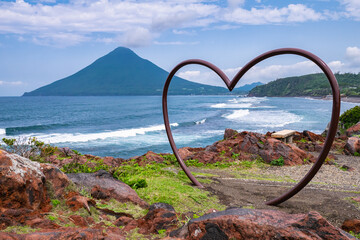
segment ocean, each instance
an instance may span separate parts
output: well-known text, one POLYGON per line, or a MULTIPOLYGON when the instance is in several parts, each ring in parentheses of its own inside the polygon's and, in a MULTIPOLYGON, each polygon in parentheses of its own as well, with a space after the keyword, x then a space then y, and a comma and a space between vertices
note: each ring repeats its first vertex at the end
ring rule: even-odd
MULTIPOLYGON (((44 142, 61 147, 69 147, 83 153, 101 156, 109 156, 127 158, 141 155, 150 150, 159 153, 172 152, 168 142, 163 122, 161 96, 116 96, 112 97, 0 97, 0 138, 36 137, 44 142)), ((253 131, 263 133, 285 129, 290 129, 299 131, 308 130, 317 133, 322 133, 330 120, 331 115, 332 101, 301 98, 266 97, 262 98, 248 97, 228 96, 168 96, 169 117, 175 141, 179 148, 184 146, 199 147, 204 147, 222 138, 225 128, 231 128, 240 131, 253 131)), ((341 112, 358 105, 355 103, 342 102, 341 112)))

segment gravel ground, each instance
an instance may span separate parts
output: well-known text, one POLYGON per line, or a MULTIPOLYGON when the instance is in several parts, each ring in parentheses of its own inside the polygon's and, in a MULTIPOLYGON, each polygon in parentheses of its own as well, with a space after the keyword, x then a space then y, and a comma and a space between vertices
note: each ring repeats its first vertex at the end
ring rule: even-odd
MULTIPOLYGON (((335 162, 336 165, 323 165, 315 176, 311 181, 311 185, 318 184, 325 185, 329 185, 334 187, 338 189, 352 189, 360 191, 360 157, 341 155, 336 155, 337 159, 335 162), (344 164, 345 165, 353 169, 350 171, 345 171, 341 169, 344 164)), ((286 176, 296 181, 298 181, 303 178, 310 169, 311 169, 312 165, 307 165, 293 166, 275 167, 271 167, 261 172, 262 174, 269 175, 282 176, 286 176)), ((311 153, 316 157, 317 153, 311 153)))

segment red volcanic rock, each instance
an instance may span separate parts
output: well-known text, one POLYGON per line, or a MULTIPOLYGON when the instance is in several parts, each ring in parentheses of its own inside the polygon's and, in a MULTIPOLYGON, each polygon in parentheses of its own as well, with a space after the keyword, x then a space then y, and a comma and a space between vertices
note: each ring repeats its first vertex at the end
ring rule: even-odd
POLYGON ((121 163, 125 161, 125 159, 120 158, 108 157, 104 157, 103 160, 103 164, 113 167, 118 167, 121 163))
POLYGON ((69 220, 73 222, 76 226, 83 227, 87 227, 89 225, 85 218, 81 217, 83 216, 75 215, 71 215, 69 218, 69 220))
POLYGON ((147 165, 147 164, 155 162, 158 163, 162 163, 164 160, 160 155, 155 153, 151 151, 148 151, 147 153, 141 156, 140 156, 133 158, 138 165, 143 166, 147 165))
POLYGON ((33 219, 29 220, 25 222, 25 225, 27 225, 33 228, 50 229, 57 229, 61 227, 52 221, 48 219, 36 218, 33 219))
POLYGON ((133 222, 133 218, 131 218, 126 216, 122 216, 118 218, 114 223, 114 225, 119 227, 120 226, 124 226, 131 222, 132 220, 133 222))
POLYGON ((3 240, 50 240, 54 239, 65 240, 81 239, 102 240, 124 240, 126 239, 123 235, 118 228, 107 228, 105 232, 104 229, 82 228, 78 229, 72 228, 62 228, 64 229, 59 229, 55 231, 50 231, 38 232, 26 234, 16 234, 10 233, 0 232, 0 239, 3 240))
POLYGON ((225 140, 233 137, 238 133, 237 131, 232 129, 227 128, 225 129, 224 138, 225 140))
POLYGON ((324 137, 321 135, 316 134, 312 132, 305 130, 303 132, 303 136, 308 140, 314 142, 318 141, 323 142, 325 141, 325 137, 324 137))
POLYGON ((55 166, 51 164, 41 164, 41 170, 45 176, 46 180, 51 184, 51 191, 54 191, 56 197, 58 198, 62 198, 65 194, 65 189, 71 182, 66 175, 55 166))
POLYGON ((358 122, 358 123, 351 127, 346 130, 346 136, 351 137, 351 136, 360 134, 360 122, 358 122))
POLYGON ((177 226, 178 220, 174 209, 171 205, 163 203, 155 203, 149 207, 149 212, 143 217, 139 219, 132 221, 125 226, 124 231, 128 231, 135 228, 139 228, 139 233, 143 234, 147 234, 158 233, 158 231, 164 229, 169 231, 175 229, 177 226))
POLYGON ((182 159, 182 160, 189 159, 187 158, 193 154, 193 153, 190 149, 192 148, 188 147, 184 147, 182 148, 181 148, 178 150, 179 154, 182 159))
POLYGON ((109 189, 101 188, 100 186, 96 185, 91 191, 91 196, 96 199, 100 199, 109 200, 113 191, 113 189, 109 189))
POLYGON ((341 228, 346 231, 349 232, 351 231, 355 233, 356 234, 360 234, 360 219, 347 219, 349 220, 345 220, 341 228))
POLYGON ((349 155, 353 155, 356 153, 354 152, 360 153, 360 138, 356 137, 349 137, 345 146, 344 149, 345 154, 349 155))
POLYGON ((41 170, 40 164, 15 154, 11 154, 1 150, 0 151, 0 208, 5 209, 18 209, 23 208, 33 210, 38 210, 49 207, 49 199, 46 193, 45 181, 45 177, 41 170))
POLYGON ((113 198, 121 202, 132 202, 142 207, 147 208, 148 204, 138 196, 136 192, 130 187, 124 183, 116 179, 109 173, 103 170, 101 170, 95 173, 76 173, 67 174, 70 180, 71 180, 76 184, 83 187, 87 188, 94 193, 97 191, 101 191, 106 195, 110 194, 110 198, 113 198))
POLYGON ((182 228, 175 231, 171 232, 170 236, 174 236, 187 239, 266 239, 302 239, 306 240, 319 239, 331 239, 335 240, 346 239, 356 239, 342 230, 332 225, 317 212, 310 212, 307 214, 289 214, 275 210, 261 210, 234 208, 223 211, 209 214, 196 219, 192 219, 189 223, 182 228))
POLYGON ((234 159, 249 160, 253 160, 259 155, 268 163, 281 157, 283 157, 285 165, 289 165, 304 164, 304 159, 307 159, 311 162, 315 161, 314 157, 310 154, 293 145, 284 143, 274 138, 257 133, 248 132, 244 131, 245 132, 237 133, 230 138, 219 141, 201 151, 197 152, 187 158, 196 159, 200 162, 207 163, 212 163, 220 161, 233 161, 234 159))
POLYGON ((89 205, 91 206, 95 206, 96 204, 97 203, 93 200, 83 196, 79 195, 77 194, 79 193, 72 192, 74 193, 67 197, 66 203, 72 211, 76 211, 80 209, 81 208, 85 208, 90 214, 90 209, 89 205))

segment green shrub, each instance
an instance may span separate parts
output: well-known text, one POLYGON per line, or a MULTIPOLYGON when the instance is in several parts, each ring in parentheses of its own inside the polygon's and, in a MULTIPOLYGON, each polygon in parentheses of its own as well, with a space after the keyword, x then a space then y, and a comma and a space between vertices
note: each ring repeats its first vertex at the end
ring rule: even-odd
POLYGON ((199 162, 198 159, 190 159, 186 161, 186 165, 189 166, 200 167, 204 166, 204 163, 199 162))
POLYGON ((51 203, 53 207, 57 207, 60 203, 61 202, 57 199, 51 199, 51 203))
POLYGON ((340 122, 345 130, 346 129, 347 129, 354 125, 360 121, 360 106, 356 106, 344 112, 340 117, 340 122))
POLYGON ((283 166, 284 164, 284 160, 282 156, 278 157, 280 158, 271 161, 270 164, 270 165, 277 166, 283 166))
POLYGON ((35 161, 44 162, 44 158, 45 158, 54 154, 57 149, 57 147, 52 146, 41 141, 39 141, 34 137, 24 138, 26 137, 20 137, 18 138, 3 138, 2 140, 5 144, 6 145, 1 147, 9 152, 17 154, 23 157, 28 158, 35 161))
POLYGON ((166 155, 159 155, 164 159, 163 163, 167 165, 171 165, 180 166, 175 155, 173 154, 168 154, 166 155))
POLYGON ((84 164, 79 163, 76 158, 74 161, 68 164, 62 165, 64 166, 60 169, 64 172, 67 173, 91 173, 96 172, 102 169, 102 170, 109 171, 111 167, 103 163, 103 159, 99 160, 86 160, 88 161, 84 164), (95 166, 90 166, 90 162, 95 163, 95 166))

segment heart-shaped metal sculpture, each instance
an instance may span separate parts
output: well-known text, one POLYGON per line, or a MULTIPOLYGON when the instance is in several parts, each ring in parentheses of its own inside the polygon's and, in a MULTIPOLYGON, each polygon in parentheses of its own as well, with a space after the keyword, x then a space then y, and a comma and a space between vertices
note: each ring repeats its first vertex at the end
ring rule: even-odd
POLYGON ((334 75, 328 66, 320 58, 313 54, 302 49, 290 48, 282 48, 267 52, 255 58, 248 63, 236 74, 234 78, 230 81, 223 71, 211 63, 198 59, 193 59, 184 61, 177 65, 170 73, 165 83, 162 98, 164 122, 168 138, 172 149, 181 167, 192 182, 199 187, 203 187, 191 173, 181 158, 173 138, 169 122, 167 103, 167 95, 169 86, 172 79, 178 70, 187 65, 193 64, 202 65, 212 70, 223 80, 229 91, 232 91, 243 75, 256 64, 268 58, 279 55, 290 54, 302 56, 314 62, 325 74, 331 86, 333 98, 332 114, 328 133, 322 150, 313 166, 309 171, 292 189, 280 196, 265 203, 268 205, 277 205, 287 200, 292 197, 304 188, 312 179, 316 174, 324 162, 329 152, 335 137, 339 120, 340 108, 340 95, 338 83, 334 75))

